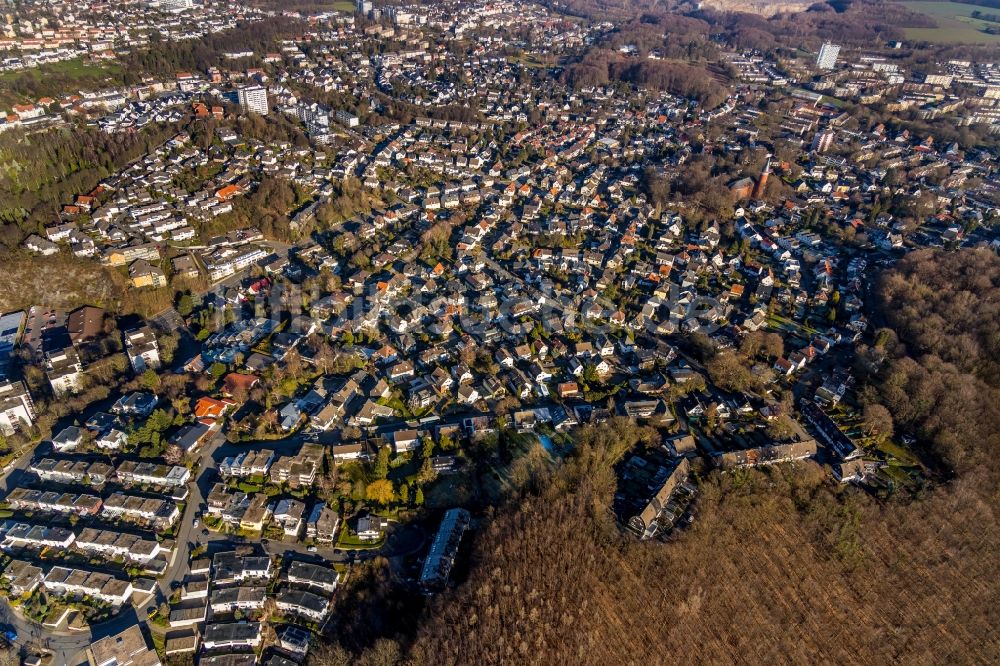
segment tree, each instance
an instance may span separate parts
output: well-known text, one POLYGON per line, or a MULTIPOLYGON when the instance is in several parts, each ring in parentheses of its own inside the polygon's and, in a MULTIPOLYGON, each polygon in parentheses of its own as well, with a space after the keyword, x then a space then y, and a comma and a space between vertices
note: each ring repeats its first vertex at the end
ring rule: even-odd
POLYGON ((224 364, 219 362, 215 362, 210 366, 209 371, 210 375, 217 381, 227 372, 227 366, 224 364))
POLYGON ((155 391, 160 385, 160 379, 156 372, 152 368, 147 368, 140 377, 140 383, 142 387, 150 391, 155 391))
POLYGON ((767 427, 767 433, 772 439, 778 442, 783 442, 790 439, 794 431, 790 417, 785 414, 780 414, 769 421, 767 427))
POLYGON ((401 650, 399 645, 396 641, 386 638, 379 638, 372 646, 363 653, 356 662, 357 666, 396 666, 401 663, 402 659, 401 650))
POLYGON ((446 433, 441 433, 439 442, 440 446, 440 449, 445 452, 453 450, 457 445, 450 435, 446 433))
POLYGON ((415 493, 414 498, 414 504, 417 506, 423 506, 425 500, 424 495, 422 488, 418 486, 415 493))
POLYGON ((753 376, 737 354, 730 352, 724 352, 717 355, 706 363, 706 369, 714 383, 725 389, 733 391, 744 391, 751 387, 753 380, 753 376))
POLYGON ((765 333, 763 340, 763 348, 767 356, 772 359, 776 359, 782 357, 784 354, 784 341, 780 334, 773 333, 765 333))
POLYGON ((310 649, 308 664, 311 666, 350 666, 353 661, 353 656, 338 643, 329 643, 321 642, 310 649))
POLYGON ((883 440, 891 436, 894 429, 894 425, 892 415, 886 407, 878 403, 869 403, 864 406, 863 415, 863 420, 866 431, 871 435, 883 440))
POLYGON ((193 310, 193 300, 190 293, 183 293, 178 300, 177 307, 178 313, 183 317, 189 316, 193 310))
POLYGON ((379 448, 373 472, 375 478, 381 480, 386 479, 389 470, 390 450, 388 446, 384 446, 379 448))
POLYGON ((183 459, 184 453, 183 449, 178 444, 170 444, 164 453, 164 461, 170 465, 177 465, 181 463, 183 459))
POLYGON ((365 491, 365 496, 367 500, 373 501, 386 506, 395 501, 396 495, 392 482, 384 478, 371 482, 367 487, 365 491))

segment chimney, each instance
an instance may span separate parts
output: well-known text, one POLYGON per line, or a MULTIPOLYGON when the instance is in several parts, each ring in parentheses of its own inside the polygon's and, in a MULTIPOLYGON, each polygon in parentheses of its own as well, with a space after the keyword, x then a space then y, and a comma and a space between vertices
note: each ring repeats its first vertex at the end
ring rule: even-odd
POLYGON ((771 173, 771 155, 768 154, 764 167, 756 185, 753 190, 751 197, 752 200, 759 200, 764 192, 769 174, 771 173))

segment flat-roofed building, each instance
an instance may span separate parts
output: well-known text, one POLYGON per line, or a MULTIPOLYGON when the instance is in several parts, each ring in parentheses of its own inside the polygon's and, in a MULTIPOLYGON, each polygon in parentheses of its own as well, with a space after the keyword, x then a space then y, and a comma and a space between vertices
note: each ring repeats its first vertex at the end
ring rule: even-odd
POLYGON ((257 647, 261 641, 261 626, 259 622, 235 622, 233 623, 213 623, 206 626, 203 635, 203 646, 206 650, 232 648, 257 647))
POLYGON ((92 666, 160 666, 160 661, 156 652, 149 647, 138 623, 115 635, 105 637, 95 641, 87 650, 88 663, 92 666))
POLYGON ((36 415, 34 403, 28 390, 23 382, 0 381, 0 434, 8 436, 33 425, 36 415))

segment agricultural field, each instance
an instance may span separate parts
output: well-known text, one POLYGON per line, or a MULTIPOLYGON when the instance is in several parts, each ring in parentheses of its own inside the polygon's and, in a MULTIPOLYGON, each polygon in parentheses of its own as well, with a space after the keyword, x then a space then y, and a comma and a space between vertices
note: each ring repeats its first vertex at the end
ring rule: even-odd
POLYGON ((901 3, 910 10, 924 14, 933 18, 937 24, 937 28, 906 28, 906 37, 912 40, 945 43, 975 43, 1000 44, 1000 35, 990 34, 984 31, 989 26, 1000 28, 1000 24, 996 24, 972 17, 972 12, 977 10, 987 13, 994 11, 987 7, 936 0, 911 0, 901 3))

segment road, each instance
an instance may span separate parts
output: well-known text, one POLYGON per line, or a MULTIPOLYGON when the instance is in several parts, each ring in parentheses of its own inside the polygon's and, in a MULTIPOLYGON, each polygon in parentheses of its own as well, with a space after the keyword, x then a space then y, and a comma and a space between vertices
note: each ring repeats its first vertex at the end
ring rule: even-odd
MULTIPOLYGON (((188 569, 190 547, 195 540, 193 523, 194 515, 204 502, 201 479, 211 473, 213 466, 212 457, 215 449, 225 441, 221 434, 217 434, 210 444, 201 451, 198 481, 190 484, 190 495, 179 523, 179 530, 175 539, 175 548, 165 573, 159 580, 155 592, 134 606, 126 607, 113 618, 82 631, 54 630, 44 628, 12 609, 4 599, 0 604, 0 615, 5 623, 13 626, 19 635, 18 643, 25 646, 42 647, 53 652, 54 659, 53 664, 77 664, 86 663, 86 649, 94 640, 118 633, 137 622, 145 620, 148 608, 168 598, 174 585, 182 581, 188 569)), ((15 485, 26 472, 34 451, 27 451, 5 469, 0 484, 6 494, 12 480, 15 485)))
MULTIPOLYGON (((305 544, 271 540, 266 543, 212 532, 206 537, 200 528, 193 527, 195 515, 201 513, 206 503, 205 498, 216 478, 217 460, 248 447, 228 444, 220 431, 199 451, 195 478, 189 485, 189 494, 176 536, 174 552, 153 593, 133 606, 127 606, 113 618, 80 631, 47 629, 23 616, 0 597, 0 622, 12 626, 18 634, 18 644, 35 650, 42 648, 53 652, 53 665, 68 664, 74 666, 87 662, 86 649, 94 640, 119 633, 133 624, 145 622, 148 610, 168 599, 173 589, 183 581, 188 571, 191 548, 203 542, 214 550, 240 543, 259 544, 272 557, 294 552, 300 559, 346 563, 381 555, 396 558, 408 556, 423 548, 428 535, 418 526, 406 526, 392 531, 383 548, 368 550, 342 550, 324 546, 311 553, 305 544)), ((20 484, 34 455, 45 451, 32 446, 6 466, 0 476, 0 488, 5 493, 20 484)), ((285 440, 266 443, 269 448, 291 452, 301 446, 305 438, 294 436, 285 440)))

